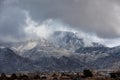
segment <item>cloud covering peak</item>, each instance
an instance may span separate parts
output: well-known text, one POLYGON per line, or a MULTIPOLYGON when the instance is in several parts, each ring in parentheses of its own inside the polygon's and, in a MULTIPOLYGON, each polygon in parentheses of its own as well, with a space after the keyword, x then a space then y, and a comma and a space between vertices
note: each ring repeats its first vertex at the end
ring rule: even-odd
POLYGON ((43 21, 50 18, 55 19, 59 19, 63 21, 64 23, 69 24, 72 28, 76 28, 81 30, 89 32, 93 32, 97 34, 98 36, 106 38, 112 38, 119 37, 120 35, 119 31, 120 29, 119 25, 120 25, 119 19, 120 9, 120 1, 118 0, 33 0, 35 1, 29 0, 21 0, 19 3, 21 4, 22 8, 27 10, 29 11, 32 18, 33 19, 37 21, 43 21))
POLYGON ((116 40, 120 37, 120 26, 119 28, 120 22, 120 1, 118 0, 0 0, 0 40, 7 40, 5 41, 14 40, 20 39, 19 40, 25 39, 29 37, 38 37, 36 36, 44 37, 48 37, 48 32, 50 35, 52 31, 59 30, 70 30, 74 31, 75 30, 85 32, 92 34, 94 34, 99 37, 103 39, 111 39, 109 38, 116 40))

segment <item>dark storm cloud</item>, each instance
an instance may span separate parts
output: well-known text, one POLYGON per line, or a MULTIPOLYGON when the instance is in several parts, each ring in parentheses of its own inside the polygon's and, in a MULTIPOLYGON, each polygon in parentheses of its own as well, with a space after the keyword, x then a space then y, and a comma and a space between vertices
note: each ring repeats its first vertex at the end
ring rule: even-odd
POLYGON ((30 13, 33 19, 39 21, 43 21, 50 18, 55 19, 60 19, 64 22, 68 24, 74 28, 80 29, 87 32, 92 32, 97 34, 98 36, 107 38, 111 37, 119 37, 120 35, 118 28, 119 29, 120 29, 119 24, 120 26, 119 18, 118 20, 119 15, 116 15, 120 13, 119 11, 120 9, 120 1, 118 0, 20 0, 20 5, 22 8, 27 10, 31 12, 30 13), (115 10, 116 7, 118 7, 118 10, 115 10))
POLYGON ((25 37, 25 35, 22 27, 25 23, 25 18, 24 11, 22 11, 19 7, 15 5, 14 1, 12 2, 5 0, 2 2, 1 3, 2 6, 0 6, 1 11, 0 12, 0 40, 9 41, 10 39, 10 41, 15 39, 19 39, 18 40, 25 37))
POLYGON ((0 27, 1 25, 0 30, 1 35, 6 36, 11 35, 15 35, 16 37, 21 35, 22 31, 21 33, 21 30, 20 32, 18 31, 20 30, 22 25, 24 22, 24 16, 20 14, 23 14, 17 9, 18 10, 15 9, 11 11, 7 10, 1 13, 0 18, 1 16, 0 23, 0 27), (19 35, 14 33, 19 33, 21 34, 19 35), (8 14, 9 12, 9 16, 8 14), (5 34, 2 34, 3 33, 5 34))
POLYGON ((73 28, 75 29, 79 29, 89 33, 95 33, 100 37, 108 38, 119 37, 120 35, 120 26, 119 28, 120 22, 120 0, 0 0, 0 36, 11 36, 16 38, 20 37, 21 38, 25 36, 24 29, 25 19, 25 15, 23 11, 24 10, 28 11, 33 20, 40 22, 44 21, 48 19, 58 19, 62 21, 64 23, 69 25, 73 28))

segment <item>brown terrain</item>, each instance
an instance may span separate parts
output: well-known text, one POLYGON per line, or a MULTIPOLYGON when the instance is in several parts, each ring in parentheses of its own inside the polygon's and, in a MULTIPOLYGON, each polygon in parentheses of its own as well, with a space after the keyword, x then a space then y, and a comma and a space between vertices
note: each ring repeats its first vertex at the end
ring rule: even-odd
POLYGON ((24 72, 9 74, 1 73, 0 80, 120 80, 120 72, 118 71, 113 71, 115 72, 111 71, 113 72, 107 71, 91 71, 88 69, 87 69, 82 72, 48 72, 50 73, 46 72, 38 72, 32 73, 24 72))

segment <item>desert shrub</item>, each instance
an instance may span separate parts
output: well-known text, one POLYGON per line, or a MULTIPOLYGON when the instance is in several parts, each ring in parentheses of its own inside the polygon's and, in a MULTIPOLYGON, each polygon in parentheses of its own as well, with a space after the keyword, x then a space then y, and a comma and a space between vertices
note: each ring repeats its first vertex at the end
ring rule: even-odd
POLYGON ((85 69, 83 72, 85 78, 88 77, 93 77, 93 76, 92 72, 88 69, 85 69))
POLYGON ((29 77, 26 75, 21 75, 23 76, 19 76, 19 80, 29 80, 29 77))
POLYGON ((18 78, 15 73, 13 73, 10 78, 12 80, 17 79, 18 78))
POLYGON ((111 78, 116 78, 116 74, 114 73, 110 73, 111 78))

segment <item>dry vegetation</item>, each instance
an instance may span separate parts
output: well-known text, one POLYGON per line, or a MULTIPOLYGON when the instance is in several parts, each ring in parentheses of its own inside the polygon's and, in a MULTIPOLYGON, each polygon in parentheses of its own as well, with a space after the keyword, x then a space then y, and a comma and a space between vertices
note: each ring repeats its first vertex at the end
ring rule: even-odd
POLYGON ((120 80, 120 73, 118 72, 113 72, 111 76, 110 72, 109 74, 105 72, 92 72, 89 70, 85 70, 82 72, 77 73, 69 72, 65 73, 67 72, 62 73, 64 72, 60 73, 61 72, 57 73, 59 72, 49 73, 45 73, 41 72, 40 74, 40 72, 34 73, 23 73, 25 74, 19 73, 15 73, 7 75, 3 73, 1 73, 0 80, 120 80))
POLYGON ((107 77, 99 77, 95 76, 97 77, 92 77, 84 79, 85 80, 120 80, 119 78, 115 78, 107 77))

